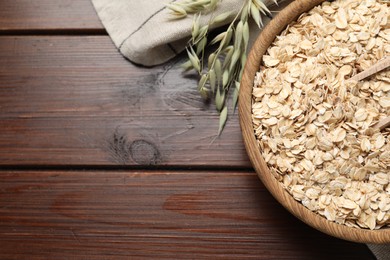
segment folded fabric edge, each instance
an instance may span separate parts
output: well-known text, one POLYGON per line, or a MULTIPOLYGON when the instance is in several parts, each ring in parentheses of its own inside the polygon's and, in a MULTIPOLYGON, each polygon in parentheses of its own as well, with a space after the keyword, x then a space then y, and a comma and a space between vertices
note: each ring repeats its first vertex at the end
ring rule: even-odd
POLYGON ((172 42, 163 44, 150 47, 146 49, 137 49, 133 41, 128 40, 123 43, 118 49, 120 53, 130 61, 135 64, 150 67, 162 64, 172 59, 185 50, 185 46, 187 45, 189 39, 188 37, 172 42))
POLYGON ((367 244, 368 247, 378 260, 389 260, 390 258, 390 245, 388 244, 367 244))

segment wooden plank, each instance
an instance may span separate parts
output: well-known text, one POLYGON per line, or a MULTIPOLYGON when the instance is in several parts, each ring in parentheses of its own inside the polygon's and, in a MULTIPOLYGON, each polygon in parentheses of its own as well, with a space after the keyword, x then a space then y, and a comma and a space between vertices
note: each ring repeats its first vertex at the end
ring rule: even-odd
POLYGON ((250 167, 245 151, 236 114, 232 116, 221 138, 216 138, 218 127, 218 115, 213 107, 203 102, 196 90, 196 80, 182 76, 179 66, 180 59, 159 67, 151 68, 138 67, 125 60, 117 51, 109 38, 105 36, 83 37, 22 37, 2 36, 0 43, 0 164, 5 165, 181 165, 201 165, 214 166, 224 165, 250 167))
POLYGON ((86 29, 90 30, 95 29, 103 30, 103 27, 96 13, 90 0, 36 0, 32 1, 26 0, 0 0, 0 33, 5 31, 44 30, 75 30, 86 29))
POLYGON ((148 68, 136 67, 121 56, 107 36, 78 37, 66 36, 26 36, 16 37, 3 35, 0 39, 0 165, 132 165, 227 166, 250 167, 243 144, 236 114, 232 115, 222 136, 216 139, 218 127, 218 114, 213 106, 204 102, 196 91, 196 79, 183 76, 179 67, 183 60, 179 58, 163 66, 148 68))
POLYGON ((0 259, 90 259, 126 259, 130 257, 173 258, 241 259, 245 258, 264 259, 373 259, 365 245, 352 243, 330 237, 307 226, 291 215, 274 200, 261 184, 253 172, 230 171, 228 172, 185 171, 0 171, 0 259))

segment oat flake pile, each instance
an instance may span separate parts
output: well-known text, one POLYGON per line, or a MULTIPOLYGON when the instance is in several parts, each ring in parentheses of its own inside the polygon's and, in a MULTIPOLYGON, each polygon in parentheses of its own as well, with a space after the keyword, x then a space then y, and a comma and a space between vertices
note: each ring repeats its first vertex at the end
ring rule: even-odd
POLYGON ((390 129, 381 132, 371 127, 381 119, 390 116, 390 70, 385 71, 360 82, 348 82, 347 79, 368 67, 382 58, 390 55, 390 2, 383 0, 344 0, 342 1, 326 2, 300 17, 297 22, 290 25, 272 44, 263 58, 264 66, 257 74, 253 91, 252 115, 255 132, 261 152, 273 175, 277 178, 293 197, 309 209, 332 221, 354 227, 374 229, 390 226, 390 129))

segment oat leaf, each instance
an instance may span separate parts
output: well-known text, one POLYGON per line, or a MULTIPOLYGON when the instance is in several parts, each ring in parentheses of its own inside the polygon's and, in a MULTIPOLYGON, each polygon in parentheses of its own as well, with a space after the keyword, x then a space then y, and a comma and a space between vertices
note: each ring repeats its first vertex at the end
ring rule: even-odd
POLYGON ((191 61, 193 67, 200 73, 201 69, 200 68, 200 61, 196 54, 195 53, 192 47, 190 47, 190 52, 187 48, 187 53, 190 61, 191 61))
POLYGON ((219 120, 219 124, 218 137, 221 134, 226 124, 228 116, 228 110, 226 105, 225 105, 220 114, 219 120))
POLYGON ((243 23, 243 28, 242 32, 244 44, 246 46, 248 46, 250 34, 249 25, 247 21, 245 21, 244 25, 243 23))
POLYGON ((215 70, 216 76, 218 81, 220 82, 223 76, 222 71, 222 67, 221 62, 218 58, 215 63, 215 70))
POLYGON ((235 112, 238 102, 240 87, 240 82, 236 81, 235 82, 235 87, 233 91, 233 108, 235 112))
POLYGON ((182 7, 178 5, 174 4, 166 4, 167 8, 171 10, 175 16, 177 16, 181 18, 187 16, 187 14, 186 10, 182 7))
POLYGON ((209 29, 208 25, 206 25, 202 26, 199 30, 199 32, 197 37, 194 41, 194 45, 195 44, 203 38, 206 37, 208 30, 209 29))
MULTIPOLYGON (((266 6, 262 0, 253 0, 255 5, 257 6, 258 10, 264 14, 265 15, 270 15, 271 13, 267 6, 266 6)), ((275 1, 277 5, 277 1, 275 0, 275 1)))
POLYGON ((199 81, 198 86, 198 90, 204 89, 207 81, 208 80, 208 76, 207 74, 203 74, 201 77, 201 79, 199 81))
POLYGON ((217 24, 223 22, 232 15, 232 12, 230 11, 228 12, 226 12, 219 15, 212 19, 211 24, 217 24))
POLYGON ((215 100, 216 107, 219 112, 223 109, 225 102, 225 91, 221 91, 220 88, 218 88, 216 93, 215 100))
POLYGON ((241 20, 237 25, 235 33, 235 39, 234 46, 236 49, 240 49, 242 40, 243 38, 243 23, 241 20))
POLYGON ((230 72, 233 72, 234 67, 239 59, 240 57, 240 50, 236 49, 235 50, 233 54, 229 69, 230 72))
POLYGON ((239 76, 238 79, 241 80, 245 66, 247 60, 247 56, 245 52, 241 55, 240 63, 241 61, 242 66, 240 70, 239 76))
POLYGON ((226 69, 223 74, 222 77, 222 86, 225 88, 227 85, 229 81, 229 70, 226 69))
POLYGON ((221 42, 225 37, 226 39, 227 33, 228 32, 223 32, 219 34, 211 41, 211 43, 209 44, 213 45, 219 42, 221 42))
POLYGON ((249 19, 248 18, 250 13, 251 3, 251 1, 247 1, 243 8, 243 11, 241 15, 241 21, 245 21, 249 19))
POLYGON ((221 41, 220 46, 219 48, 222 49, 226 48, 227 44, 228 46, 232 38, 233 34, 233 30, 229 29, 231 30, 226 31, 226 33, 227 33, 225 38, 221 41))
POLYGON ((207 44, 207 38, 204 38, 196 44, 196 54, 199 55, 204 51, 207 44))
POLYGON ((200 15, 195 15, 194 18, 191 32, 192 36, 192 37, 193 43, 197 37, 198 37, 200 28, 199 19, 200 21, 200 15))
POLYGON ((263 24, 261 18, 259 10, 258 10, 254 4, 251 4, 250 6, 250 10, 251 16, 255 22, 258 26, 260 28, 261 28, 263 24))
POLYGON ((208 58, 208 68, 210 69, 212 68, 215 61, 216 55, 215 53, 211 53, 208 58))
POLYGON ((180 65, 180 66, 184 71, 188 71, 194 68, 191 61, 189 60, 187 60, 187 61, 180 65))
POLYGON ((215 69, 211 69, 210 71, 209 69, 209 80, 210 86, 212 93, 214 93, 216 89, 217 84, 215 83, 217 83, 217 79, 216 74, 214 70, 215 69))
POLYGON ((229 62, 230 62, 234 52, 234 48, 233 46, 229 46, 225 48, 226 54, 222 67, 226 67, 229 62))

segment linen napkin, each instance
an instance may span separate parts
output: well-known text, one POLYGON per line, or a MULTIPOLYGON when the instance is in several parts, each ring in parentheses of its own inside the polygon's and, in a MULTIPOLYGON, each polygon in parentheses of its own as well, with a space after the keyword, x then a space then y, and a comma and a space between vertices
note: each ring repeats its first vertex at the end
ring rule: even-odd
MULTIPOLYGON (((191 29, 193 20, 191 16, 184 19, 176 20, 171 19, 170 11, 166 8, 166 4, 177 0, 149 0, 145 1, 133 0, 91 0, 102 22, 114 43, 122 55, 134 63, 146 66, 151 66, 163 63, 174 57, 184 50, 191 34, 191 29)), ((231 16, 226 19, 226 24, 230 22, 239 10, 242 4, 242 0, 225 0, 217 7, 216 14, 232 11, 231 16)), ((390 245, 380 245, 368 244, 367 246, 379 260, 390 260, 390 245)), ((260 30, 255 25, 250 27, 252 43, 260 30)), ((283 0, 279 6, 271 9, 276 12, 294 0, 283 0)), ((273 0, 265 0, 265 4, 269 6, 273 4, 273 0)), ((201 22, 206 24, 209 19, 206 14, 201 22)), ((267 18, 263 23, 267 23, 267 18)))
MULTIPOLYGON (((114 43, 121 53, 127 58, 134 63, 146 66, 151 66, 161 64, 174 57, 179 53, 183 51, 190 37, 193 19, 191 15, 184 19, 173 20, 170 11, 166 7, 166 3, 173 2, 177 0, 149 0, 145 1, 133 0, 91 0, 102 22, 114 43)), ((242 4, 242 0, 224 0, 218 7, 215 13, 216 15, 224 12, 231 11, 231 15, 226 19, 225 24, 230 23, 238 12, 242 4)), ((206 14, 200 22, 206 24, 210 18, 206 14)), ((273 0, 265 0, 266 5, 272 4, 273 0)), ((254 26, 251 32, 256 31, 254 26)))

